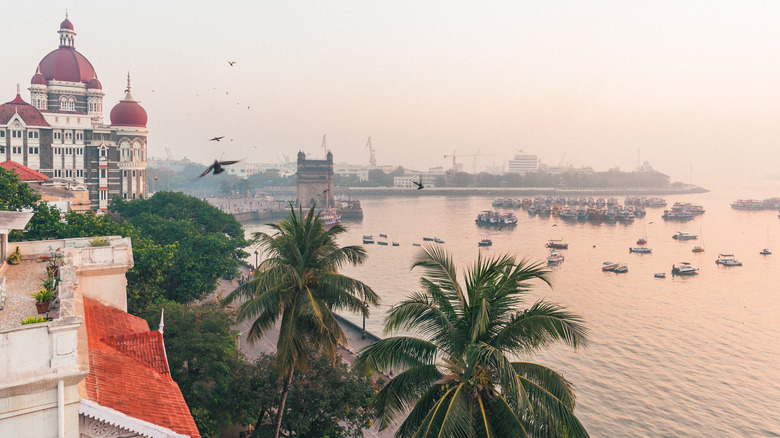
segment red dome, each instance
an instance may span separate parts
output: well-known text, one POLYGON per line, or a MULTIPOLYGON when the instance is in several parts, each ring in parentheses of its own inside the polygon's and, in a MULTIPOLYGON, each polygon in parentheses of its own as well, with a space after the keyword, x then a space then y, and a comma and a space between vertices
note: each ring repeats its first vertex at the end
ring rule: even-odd
POLYGON ((102 85, 99 80, 95 77, 89 81, 87 85, 87 88, 92 89, 101 89, 102 91, 102 85))
POLYGON ((74 30, 73 24, 70 22, 68 18, 67 18, 61 23, 60 28, 61 29, 65 29, 74 30))
POLYGON ((81 54, 71 47, 62 47, 49 53, 40 61, 39 66, 40 71, 46 80, 51 80, 88 83, 92 78, 96 77, 95 70, 89 61, 81 54))
POLYGON ((111 125, 120 126, 142 127, 146 127, 147 119, 147 113, 141 106, 139 103, 133 100, 128 100, 129 94, 126 98, 113 107, 110 114, 111 125))
POLYGON ((31 85, 47 85, 47 83, 45 77, 39 72, 37 72, 31 79, 31 85))

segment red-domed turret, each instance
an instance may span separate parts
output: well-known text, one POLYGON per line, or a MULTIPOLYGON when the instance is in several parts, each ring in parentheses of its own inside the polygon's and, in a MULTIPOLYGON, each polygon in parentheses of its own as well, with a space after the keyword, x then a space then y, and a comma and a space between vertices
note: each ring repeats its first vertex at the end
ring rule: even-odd
POLYGON ((40 70, 40 66, 36 69, 36 73, 31 79, 31 85, 47 85, 46 79, 42 74, 40 70))
POLYGON ((127 92, 125 98, 112 108, 110 115, 111 125, 116 126, 139 127, 146 127, 147 119, 147 113, 139 103, 133 99, 130 93, 130 78, 128 72, 128 79, 127 92))
POLYGON ((47 81, 55 80, 58 81, 88 83, 92 78, 96 77, 95 70, 89 61, 81 54, 75 50, 75 34, 72 23, 68 19, 66 13, 66 19, 61 23, 61 27, 58 32, 60 35, 60 45, 58 49, 51 52, 44 57, 40 62, 38 66, 40 72, 47 81))
POLYGON ((102 85, 95 75, 88 83, 87 86, 88 89, 98 89, 102 90, 102 85))
POLYGON ((66 17, 64 21, 61 23, 60 28, 61 29, 65 29, 73 31, 74 29, 73 25, 69 20, 67 17, 67 13, 66 12, 66 17))

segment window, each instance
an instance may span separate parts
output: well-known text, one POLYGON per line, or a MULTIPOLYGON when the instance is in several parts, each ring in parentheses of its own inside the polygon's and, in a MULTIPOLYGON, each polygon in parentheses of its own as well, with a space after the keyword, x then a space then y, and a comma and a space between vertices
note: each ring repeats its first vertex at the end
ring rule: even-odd
POLYGON ((62 133, 58 131, 57 131, 55 132, 54 133, 54 140, 61 140, 62 138, 62 133))
POLYGON ((65 135, 65 139, 68 140, 72 140, 73 138, 73 133, 71 132, 66 132, 65 135))
POLYGON ((62 96, 60 99, 60 110, 65 111, 75 111, 75 98, 71 96, 62 96))
POLYGON ((5 146, 0 146, 0 154, 5 154, 6 150, 5 146))
POLYGON ((0 130, 0 138, 5 138, 6 134, 5 135, 5 130, 3 129, 4 130, 0 130))
POLYGON ((39 137, 39 132, 37 131, 28 130, 28 139, 38 139, 39 137))
POLYGON ((132 175, 135 179, 136 175, 136 171, 134 169, 132 172, 132 175))
POLYGON ((76 155, 83 155, 83 150, 84 152, 83 148, 76 148, 76 155))
POLYGON ((23 138, 23 131, 19 130, 12 130, 12 138, 23 138))
POLYGON ((73 148, 66 148, 66 154, 68 155, 72 155, 73 153, 73 148))
POLYGON ((125 170, 123 170, 123 177, 127 177, 127 171, 125 170))
POLYGON ((58 178, 62 177, 62 170, 56 169, 58 170, 54 170, 54 177, 58 178))
POLYGON ((83 133, 81 132, 77 132, 76 135, 76 139, 79 140, 83 140, 84 136, 83 138, 83 133))
POLYGON ((80 169, 81 170, 77 170, 77 177, 82 178, 83 178, 84 174, 84 171, 80 169))
POLYGON ((100 169, 100 178, 106 178, 106 169, 100 169))
POLYGON ((22 147, 18 147, 14 146, 13 148, 12 146, 12 153, 15 154, 22 154, 23 150, 22 151, 22 147))
POLYGON ((102 148, 100 152, 100 156, 102 157, 106 157, 107 156, 107 152, 105 148, 102 148))
POLYGON ((28 147, 28 154, 33 154, 37 155, 39 152, 39 148, 37 147, 28 147))

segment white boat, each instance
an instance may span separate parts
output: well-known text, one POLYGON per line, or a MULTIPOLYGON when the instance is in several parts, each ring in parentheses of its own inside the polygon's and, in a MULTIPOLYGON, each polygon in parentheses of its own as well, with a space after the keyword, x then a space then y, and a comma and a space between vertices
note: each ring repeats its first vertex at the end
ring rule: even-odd
POLYGON ((696 239, 699 237, 697 235, 688 233, 686 232, 677 232, 676 234, 672 236, 674 239, 679 240, 691 240, 696 239))
POLYGON ((742 266, 741 260, 736 260, 733 254, 719 254, 716 263, 725 266, 742 266))
POLYGON ((699 269, 693 266, 687 262, 682 262, 672 266, 672 275, 681 275, 679 276, 688 275, 696 275, 699 269))
POLYGON ((399 243, 394 241, 393 243, 392 241, 392 246, 397 246, 401 245, 399 243))
POLYGON ((645 254, 653 252, 652 251, 652 249, 644 247, 632 247, 630 248, 629 249, 630 253, 641 253, 645 254))
POLYGON ((433 241, 437 243, 443 243, 445 242, 441 239, 437 237, 434 237, 433 241))
POLYGON ((655 273, 654 276, 656 278, 665 278, 665 273, 663 272, 659 272, 661 273, 655 273))
POLYGON ((564 261, 564 256, 560 253, 556 251, 551 251, 547 258, 548 263, 551 264, 558 263, 564 261))
POLYGON ((604 262, 602 266, 602 271, 613 271, 619 267, 619 263, 605 262, 604 262))
POLYGON ((771 255, 772 253, 771 247, 771 243, 769 240, 769 232, 767 229, 767 247, 761 250, 760 253, 762 255, 771 255))
POLYGON ((374 239, 372 235, 363 235, 363 244, 372 244, 374 243, 374 239))

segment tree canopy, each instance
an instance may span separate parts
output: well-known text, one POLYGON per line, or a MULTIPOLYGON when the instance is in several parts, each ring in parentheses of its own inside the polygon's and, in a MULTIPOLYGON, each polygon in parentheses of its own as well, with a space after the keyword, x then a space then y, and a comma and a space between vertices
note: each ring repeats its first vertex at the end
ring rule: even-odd
POLYGON ((40 199, 40 195, 34 192, 28 184, 20 181, 16 172, 7 170, 0 166, 0 210, 11 211, 18 211, 24 208, 33 208, 40 199))

